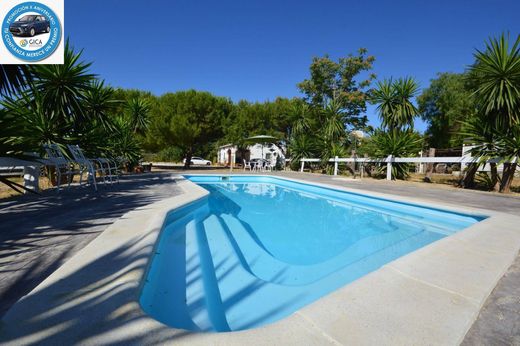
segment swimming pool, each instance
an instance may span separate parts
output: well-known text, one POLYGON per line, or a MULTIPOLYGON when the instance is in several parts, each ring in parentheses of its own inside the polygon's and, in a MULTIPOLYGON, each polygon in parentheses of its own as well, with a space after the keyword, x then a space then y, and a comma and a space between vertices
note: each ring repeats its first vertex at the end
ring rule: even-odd
POLYGON ((262 176, 185 176, 209 191, 209 197, 172 211, 165 222, 141 293, 140 302, 143 310, 156 319, 172 327, 195 331, 233 331, 253 328, 280 320, 304 306, 395 259, 480 221, 484 218, 378 198, 278 178, 262 176))

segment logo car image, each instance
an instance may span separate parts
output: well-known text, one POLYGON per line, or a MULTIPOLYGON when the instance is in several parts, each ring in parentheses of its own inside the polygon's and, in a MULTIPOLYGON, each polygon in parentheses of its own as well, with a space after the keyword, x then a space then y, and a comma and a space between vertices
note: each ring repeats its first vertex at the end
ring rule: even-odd
POLYGON ((11 24, 9 28, 10 32, 15 36, 30 36, 32 37, 40 33, 50 33, 50 24, 48 20, 44 16, 40 15, 25 15, 16 21, 11 24))

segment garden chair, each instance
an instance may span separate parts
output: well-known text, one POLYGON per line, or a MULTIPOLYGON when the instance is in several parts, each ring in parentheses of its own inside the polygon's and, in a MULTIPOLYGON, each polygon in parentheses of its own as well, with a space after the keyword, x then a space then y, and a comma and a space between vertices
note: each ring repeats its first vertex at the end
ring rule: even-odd
POLYGON ((74 162, 70 160, 64 156, 62 151, 57 144, 44 144, 43 147, 47 155, 47 160, 45 160, 45 164, 55 167, 56 177, 57 192, 60 191, 62 176, 67 176, 68 184, 67 188, 69 188, 75 174, 80 174, 79 170, 74 170, 74 162))
POLYGON ((80 186, 83 181, 83 173, 87 173, 87 177, 86 182, 89 183, 91 181, 94 188, 97 192, 97 187, 96 176, 98 172, 103 180, 104 185, 107 181, 108 171, 105 164, 105 167, 102 162, 101 162, 96 159, 87 159, 78 145, 67 145, 67 146, 75 161, 79 165, 80 177, 80 186))
POLYGON ((263 161, 261 160, 257 160, 259 161, 255 161, 252 171, 256 172, 257 171, 262 171, 263 165, 263 161))
POLYGON ((269 171, 272 172, 273 167, 271 163, 269 161, 265 161, 263 167, 263 171, 265 172, 269 171))
POLYGON ((247 168, 248 169, 251 171, 252 171, 251 163, 249 160, 249 162, 244 159, 243 158, 243 162, 244 172, 247 168))

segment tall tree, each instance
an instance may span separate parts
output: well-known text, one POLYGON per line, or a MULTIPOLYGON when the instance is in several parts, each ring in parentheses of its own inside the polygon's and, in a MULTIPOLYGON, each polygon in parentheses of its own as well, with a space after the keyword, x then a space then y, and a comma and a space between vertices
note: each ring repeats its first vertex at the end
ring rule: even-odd
POLYGON ((447 148, 461 146, 464 138, 461 132, 463 130, 461 126, 463 122, 475 116, 476 108, 470 84, 466 74, 448 73, 440 73, 437 78, 432 80, 429 87, 423 90, 421 95, 417 98, 419 112, 422 119, 428 123, 428 127, 425 133, 429 146, 437 148, 447 148))
POLYGON ((313 58, 310 68, 310 78, 305 80, 298 84, 298 88, 305 95, 304 98, 309 105, 315 109, 324 109, 332 99, 339 103, 342 115, 342 119, 346 127, 350 126, 355 128, 359 128, 365 126, 367 122, 367 117, 362 113, 366 112, 366 104, 369 94, 369 87, 376 75, 370 74, 364 78, 360 75, 371 70, 375 59, 373 56, 369 55, 367 50, 363 48, 358 50, 356 55, 351 54, 346 57, 339 58, 337 62, 332 60, 327 56, 313 58))
POLYGON ((229 99, 215 96, 207 92, 200 92, 193 90, 165 94, 158 99, 158 106, 153 111, 150 127, 149 135, 163 147, 174 146, 183 150, 185 158, 185 168, 189 168, 191 159, 194 154, 200 154, 208 144, 215 143, 223 134, 222 123, 231 110, 232 104, 229 99))

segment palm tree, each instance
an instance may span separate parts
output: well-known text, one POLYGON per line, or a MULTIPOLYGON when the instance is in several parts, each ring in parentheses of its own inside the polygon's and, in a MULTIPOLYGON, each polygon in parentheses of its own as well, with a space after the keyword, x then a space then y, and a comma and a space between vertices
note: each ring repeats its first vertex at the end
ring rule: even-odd
POLYGON ((413 127, 413 123, 414 117, 418 115, 418 110, 411 100, 417 93, 419 89, 418 83, 412 78, 407 77, 395 80, 389 79, 378 81, 376 89, 372 91, 372 95, 371 99, 372 103, 377 104, 377 109, 382 122, 382 127, 389 129, 402 129, 406 127, 413 127))
MULTIPOLYGON (((466 121, 462 122, 463 131, 461 134, 465 136, 468 141, 475 144, 470 152, 473 157, 478 157, 480 161, 470 164, 462 180, 461 184, 463 188, 473 187, 475 174, 477 173, 478 167, 486 163, 490 159, 497 157, 497 134, 493 127, 480 116, 476 116, 466 121)), ((491 171, 491 184, 493 190, 498 191, 499 189, 499 182, 497 166, 496 162, 490 163, 491 171)))
POLYGON ((42 96, 45 107, 54 109, 62 120, 72 119, 76 127, 80 127, 83 122, 90 120, 85 110, 83 102, 92 85, 95 75, 88 72, 91 64, 80 61, 82 52, 75 53, 67 40, 64 55, 64 64, 60 65, 32 65, 31 70, 37 77, 34 81, 34 89, 38 91, 42 96))
POLYGON ((291 114, 294 120, 293 123, 292 131, 291 135, 296 136, 306 133, 311 129, 312 125, 311 110, 307 103, 299 102, 293 104, 291 108, 291 114))
POLYGON ((470 68, 470 77, 477 87, 474 93, 477 102, 481 109, 482 113, 488 117, 489 122, 494 122, 498 127, 503 128, 520 123, 520 34, 510 49, 509 44, 509 35, 502 34, 499 38, 492 38, 486 44, 486 48, 484 51, 476 50, 475 57, 475 62, 470 68))
POLYGON ((345 125, 343 114, 341 110, 341 106, 339 102, 333 99, 334 100, 329 101, 326 106, 322 112, 323 117, 322 122, 321 133, 322 137, 326 142, 331 143, 336 142, 340 140, 346 136, 345 125))
POLYGON ((150 123, 149 117, 150 109, 150 105, 148 101, 144 99, 140 98, 133 98, 128 101, 127 105, 127 109, 129 116, 131 125, 134 132, 135 133, 143 134, 147 130, 150 123))
POLYGON ((520 125, 518 124, 510 128, 511 129, 506 133, 500 131, 498 135, 499 137, 497 143, 497 153, 505 161, 503 170, 503 174, 500 186, 500 192, 506 193, 510 192, 512 182, 514 178, 515 171, 518 164, 518 160, 520 157, 520 125))
POLYGON ((512 154, 516 152, 515 144, 516 137, 519 132, 520 122, 520 34, 516 39, 512 46, 509 45, 509 35, 502 34, 499 38, 492 38, 487 42, 485 51, 477 50, 474 55, 476 61, 470 68, 470 78, 476 87, 474 94, 480 112, 485 117, 484 119, 494 130, 501 139, 502 149, 496 151, 496 157, 503 156, 505 159, 500 191, 509 192, 517 164, 516 157, 512 154))
POLYGON ((310 158, 315 156, 317 147, 314 138, 307 134, 303 134, 297 136, 292 139, 288 148, 291 156, 291 169, 297 169, 300 161, 303 158, 310 158))
MULTIPOLYGON (((420 134, 411 129, 401 130, 394 128, 394 129, 385 131, 381 129, 378 129, 371 135, 367 144, 369 152, 376 157, 386 157, 390 155, 397 157, 412 157, 417 156, 418 152, 422 149, 423 139, 420 134)), ((403 163, 394 163, 392 166, 392 177, 396 177, 398 179, 406 179, 408 176, 409 164, 403 163)), ((380 167, 380 172, 386 171, 386 165, 380 167)))
POLYGON ((89 89, 85 90, 82 96, 83 98, 82 104, 83 111, 87 119, 91 121, 97 121, 106 128, 111 128, 110 115, 117 107, 121 101, 114 98, 114 88, 105 86, 104 81, 100 80, 95 80, 91 82, 89 89))
POLYGON ((0 65, 0 95, 6 95, 14 93, 21 90, 32 80, 32 76, 30 70, 27 65, 0 65))

